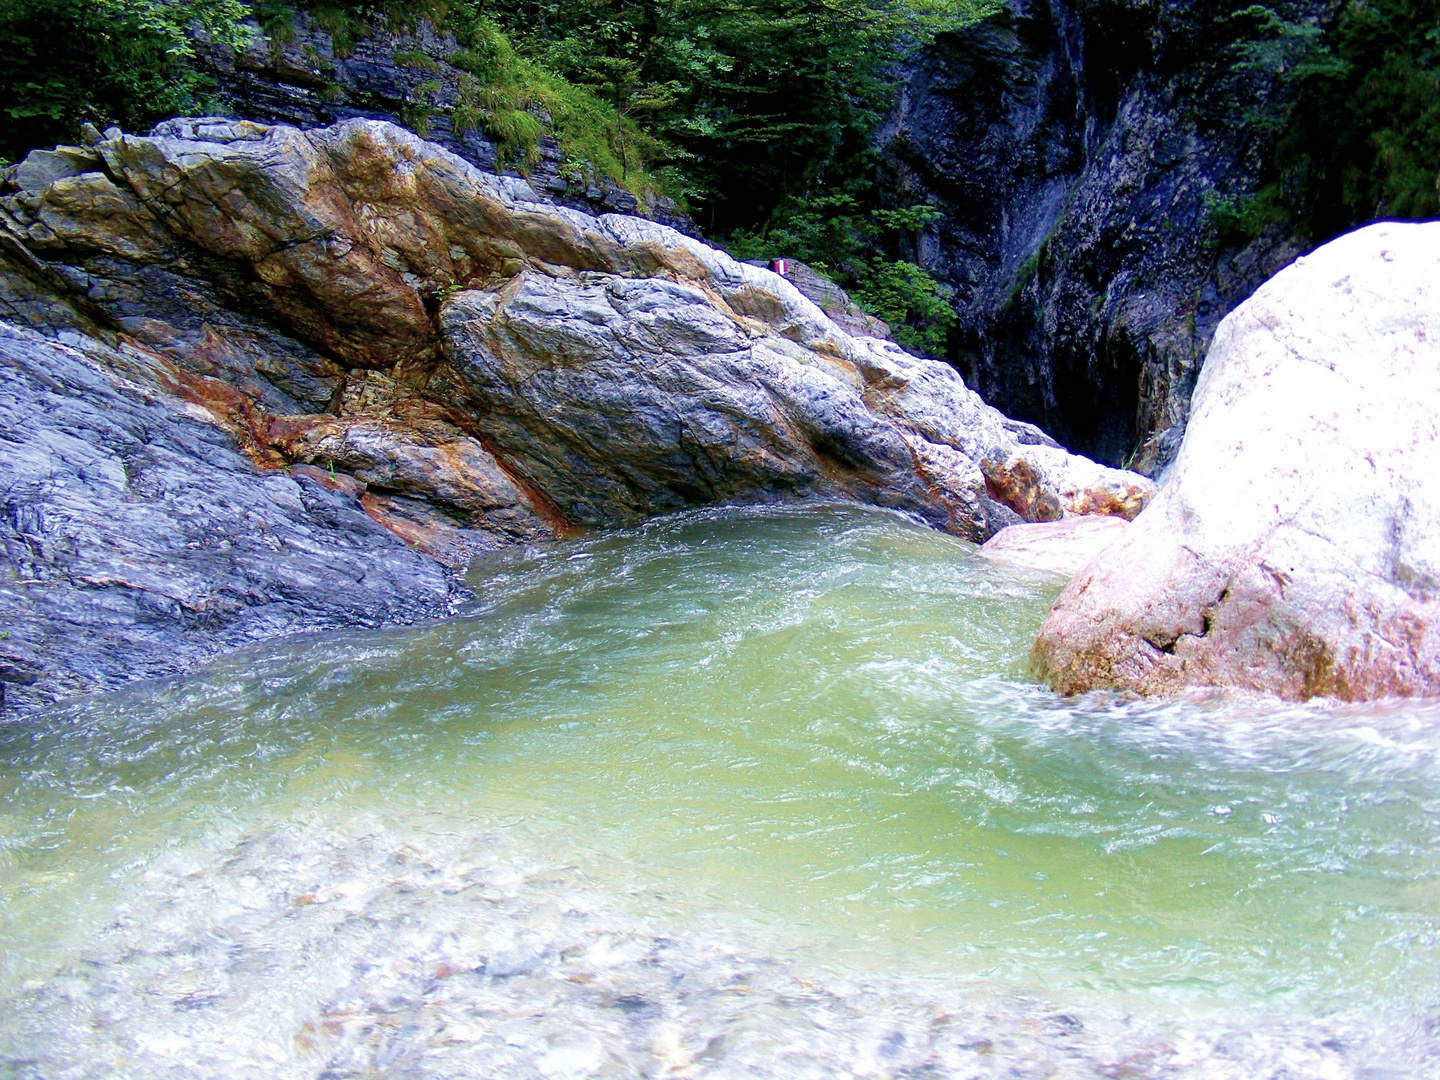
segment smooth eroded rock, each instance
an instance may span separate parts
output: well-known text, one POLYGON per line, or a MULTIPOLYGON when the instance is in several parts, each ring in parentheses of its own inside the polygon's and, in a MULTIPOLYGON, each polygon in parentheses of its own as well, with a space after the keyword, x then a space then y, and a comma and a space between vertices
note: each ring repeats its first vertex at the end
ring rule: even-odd
POLYGON ((1123 535, 1129 525, 1124 518, 1111 516, 1072 516, 1054 521, 1016 524, 1003 529, 980 547, 977 554, 994 561, 1041 570, 1070 578, 1123 535))
POLYGON ((185 669, 227 648, 298 630, 404 623, 446 614, 460 594, 440 563, 402 544, 355 497, 305 471, 261 473, 199 409, 105 373, 95 357, 0 322, 0 458, 5 471, 0 517, 0 698, 7 710, 185 669))
POLYGON ((1057 689, 1070 694, 1104 686, 1162 695, 1190 686, 1239 687, 1300 699, 1325 694, 1349 700, 1440 693, 1440 304, 1440 224, 1381 223, 1339 238, 1278 274, 1222 323, 1199 381, 1189 427, 1169 481, 1118 542, 1069 584, 1041 629, 1032 654, 1038 671, 1057 689))

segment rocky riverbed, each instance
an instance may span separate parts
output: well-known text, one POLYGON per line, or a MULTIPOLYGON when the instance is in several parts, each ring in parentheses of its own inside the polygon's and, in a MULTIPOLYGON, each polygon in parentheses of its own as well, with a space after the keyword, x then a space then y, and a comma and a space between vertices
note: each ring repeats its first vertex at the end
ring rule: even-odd
POLYGON ((575 866, 538 857, 500 829, 475 835, 473 821, 436 815, 397 823, 367 815, 317 828, 249 836, 198 858, 180 854, 145 869, 138 895, 124 899, 102 945, 50 979, 35 979, 0 999, 0 1061, 16 1078, 206 1077, 657 1077, 1188 1077, 1245 1080, 1259 1076, 1419 1076, 1431 1044, 1417 1032, 1368 1025, 1356 1015, 1329 1022, 1276 1017, 1164 1020, 1112 1006, 1002 990, 984 980, 920 978, 827 961, 812 950, 719 926, 696 930, 694 911, 670 919, 636 912, 679 907, 674 897, 636 886, 618 897, 575 866))

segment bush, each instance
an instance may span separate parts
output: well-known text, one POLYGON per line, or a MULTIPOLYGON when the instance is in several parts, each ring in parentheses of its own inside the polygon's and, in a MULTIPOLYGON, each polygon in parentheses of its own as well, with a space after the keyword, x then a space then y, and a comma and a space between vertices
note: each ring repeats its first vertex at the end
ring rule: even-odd
POLYGON ((739 259, 766 260, 789 257, 805 262, 846 288, 862 310, 889 323, 898 342, 914 351, 943 356, 957 317, 944 291, 934 276, 910 260, 889 258, 881 252, 907 245, 913 248, 920 232, 940 218, 939 211, 924 205, 862 213, 854 196, 842 192, 822 194, 808 204, 784 207, 777 224, 765 233, 738 229, 725 244, 732 255, 739 259))
POLYGON ((188 63, 193 56, 192 28, 200 26, 221 39, 240 45, 243 35, 239 25, 249 10, 238 0, 7 0, 0 8, 0 156, 15 160, 32 148, 75 140, 81 123, 89 121, 101 127, 114 123, 131 130, 142 129, 163 117, 204 110, 209 88, 188 63))
POLYGON ((936 279, 921 267, 903 260, 890 262, 877 260, 855 290, 854 297, 859 305, 869 313, 889 323, 895 338, 901 344, 912 351, 944 357, 950 332, 958 321, 955 312, 936 279))

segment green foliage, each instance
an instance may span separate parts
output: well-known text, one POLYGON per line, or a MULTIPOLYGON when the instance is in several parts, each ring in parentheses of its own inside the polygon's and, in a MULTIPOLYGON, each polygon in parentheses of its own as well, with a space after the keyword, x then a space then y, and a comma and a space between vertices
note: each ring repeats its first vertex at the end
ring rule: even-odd
POLYGON ((1290 215, 1284 204, 1279 185, 1271 184, 1254 193, 1237 197, 1221 195, 1213 191, 1204 193, 1204 206, 1214 233, 1215 246, 1233 246, 1242 244, 1256 236, 1268 225, 1283 225, 1289 222, 1290 215))
POLYGON ((875 222, 881 229, 917 235, 930 225, 937 223, 943 216, 939 210, 929 205, 915 205, 907 208, 878 210, 873 215, 875 222))
POLYGON ((434 73, 438 73, 441 69, 440 64, 426 53, 418 50, 398 50, 393 55, 393 61, 397 66, 434 73))
POLYGON ((1249 111, 1243 120, 1275 146, 1269 178, 1255 194, 1232 200, 1213 199, 1210 215, 1222 241, 1252 235, 1267 224, 1284 222, 1317 242, 1376 217, 1422 218, 1440 213, 1440 0, 1347 0, 1331 27, 1289 22, 1270 8, 1255 4, 1234 13, 1235 41, 1230 50, 1234 70, 1279 75, 1281 91, 1264 107, 1249 111))
POLYGON ((920 40, 942 28, 957 28, 998 6, 998 0, 661 0, 522 0, 489 10, 522 54, 575 85, 590 89, 661 142, 680 151, 670 159, 683 173, 680 190, 698 222, 716 237, 808 226, 791 217, 818 201, 848 194, 864 206, 876 206, 871 137, 892 96, 892 61, 905 39, 920 40))
POLYGON ((266 34, 274 43, 285 44, 293 37, 292 16, 297 6, 303 5, 321 28, 329 34, 336 54, 343 57, 352 53, 358 41, 370 34, 377 24, 394 31, 414 31, 423 20, 438 26, 451 20, 454 6, 447 0, 316 0, 251 0, 254 12, 266 34))
POLYGON ((1329 51, 1323 27, 1314 23, 1296 23, 1287 21, 1270 8, 1257 3, 1233 13, 1231 19, 1239 34, 1231 49, 1234 69, 1281 75, 1292 81, 1317 76, 1332 76, 1344 73, 1344 65, 1329 51))
POLYGON ((34 147, 75 140, 82 122, 90 121, 102 127, 114 122, 133 131, 164 117, 198 110, 204 105, 209 86, 189 66, 195 50, 190 30, 198 26, 223 41, 238 45, 244 40, 240 24, 248 11, 241 0, 8 0, 0 6, 0 156, 17 159, 34 147))
POLYGON ((669 156, 670 149, 589 87, 576 85, 519 54, 499 26, 487 18, 468 23, 464 47, 450 56, 448 61, 473 76, 461 85, 461 100, 452 112, 452 124, 480 127, 515 162, 531 165, 538 160, 540 142, 547 130, 554 135, 562 153, 562 168, 578 180, 590 174, 607 175, 640 196, 662 189, 664 182, 650 171, 650 165, 669 156))
POLYGON ((936 279, 922 268, 910 262, 877 260, 852 294, 859 305, 869 313, 889 323, 898 343, 914 351, 939 356, 944 355, 949 334, 957 320, 955 312, 936 279))
POLYGON ((740 259, 765 260, 788 257, 802 260, 846 288, 861 309, 890 324, 897 341, 908 348, 941 356, 957 317, 936 278, 909 259, 892 259, 882 252, 906 242, 913 247, 919 233, 941 217, 937 209, 923 205, 863 212, 854 197, 840 192, 819 195, 807 204, 785 207, 779 223, 764 234, 751 230, 736 230, 726 244, 732 255, 740 259))
POLYGON ((1427 217, 1440 213, 1440 18, 1440 0, 1350 0, 1329 36, 1337 69, 1308 76, 1301 85, 1292 121, 1277 153, 1279 169, 1296 177, 1297 201, 1318 230, 1328 234, 1375 217, 1427 217))
POLYGON ((865 272, 865 257, 871 249, 876 230, 872 221, 862 212, 855 196, 843 191, 822 191, 808 199, 795 198, 780 207, 769 228, 763 231, 743 228, 735 230, 725 245, 736 258, 751 259, 798 258, 847 287, 865 272))
POLYGON ((434 80, 428 80, 410 91, 405 102, 400 111, 401 118, 404 123, 423 138, 429 137, 431 122, 435 114, 434 98, 442 88, 441 83, 434 80))

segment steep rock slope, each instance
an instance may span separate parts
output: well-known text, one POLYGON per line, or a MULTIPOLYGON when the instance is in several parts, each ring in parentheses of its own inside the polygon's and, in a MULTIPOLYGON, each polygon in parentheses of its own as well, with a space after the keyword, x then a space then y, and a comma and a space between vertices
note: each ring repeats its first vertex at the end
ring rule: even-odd
MULTIPOLYGON (((0 211, 0 313, 74 350, 45 360, 28 344, 22 360, 38 370, 83 358, 113 384, 141 389, 164 407, 220 428, 259 472, 304 479, 295 520, 317 529, 302 496, 318 484, 416 551, 452 567, 499 543, 540 539, 697 505, 825 497, 889 506, 976 541, 1009 522, 1083 513, 1136 514, 1153 491, 1148 481, 1066 453, 1040 432, 989 409, 947 365, 907 355, 891 342, 846 334, 785 280, 653 222, 615 214, 598 218, 538 201, 524 181, 487 174, 442 148, 385 122, 358 120, 312 131, 219 119, 162 123, 150 137, 114 136, 94 146, 34 154, 7 174, 0 211)), ((186 612, 210 611, 201 626, 170 625, 193 645, 177 662, 230 642, 266 589, 235 589, 236 604, 212 603, 202 580, 177 601, 186 612)), ((40 697, 83 684, 44 628, 9 640, 13 666, 40 697)), ((141 569, 188 539, 177 534, 129 556, 141 569)), ((36 395, 17 404, 10 430, 23 433, 40 404, 36 395)), ((293 604, 286 627, 335 623, 293 604)), ((108 543, 63 527, 45 543, 108 543)), ((60 591, 89 588, 82 578, 38 574, 60 591)), ((36 496, 19 494, 5 504, 13 519, 36 496)), ((201 485, 210 468, 199 450, 191 467, 201 485)), ((404 613, 433 611, 439 592, 404 613)), ((121 502, 143 497, 119 481, 121 502)), ((135 574, 118 587, 150 590, 135 574)))
POLYGON ((5 472, 0 520, 0 706, 14 706, 182 669, 224 648, 291 630, 404 622, 445 614, 459 595, 441 564, 396 542, 393 534, 370 518, 361 502, 317 471, 259 472, 209 416, 149 387, 113 374, 124 360, 93 339, 77 340, 78 349, 0 322, 0 456, 5 472))
MULTIPOLYGON (((986 23, 940 39, 905 64, 900 99, 879 136, 889 158, 893 198, 933 203, 944 217, 920 239, 915 257, 953 290, 961 321, 955 360, 989 403, 1040 425, 1072 449, 1115 464, 1129 460, 1153 475, 1172 459, 1185 425, 1191 391, 1211 337, 1223 316, 1302 249, 1294 239, 1270 228, 1239 249, 1214 226, 1215 201, 1244 195, 1261 175, 1271 134, 1253 118, 1284 93, 1280 75, 1239 64, 1232 46, 1241 35, 1234 4, 1210 0, 1088 3, 1077 0, 1011 0, 1006 10, 986 23)), ((1331 0, 1299 0, 1283 9, 1291 19, 1325 19, 1335 8, 1331 0)))

